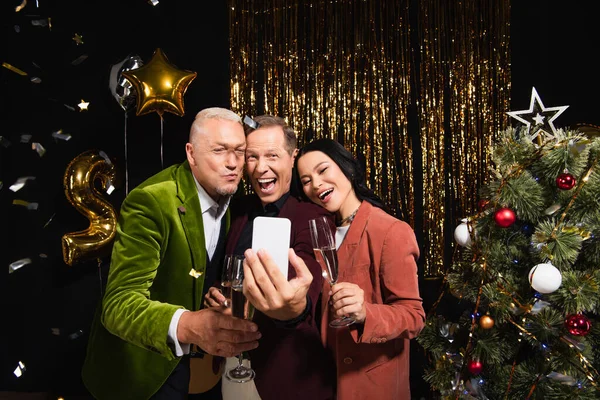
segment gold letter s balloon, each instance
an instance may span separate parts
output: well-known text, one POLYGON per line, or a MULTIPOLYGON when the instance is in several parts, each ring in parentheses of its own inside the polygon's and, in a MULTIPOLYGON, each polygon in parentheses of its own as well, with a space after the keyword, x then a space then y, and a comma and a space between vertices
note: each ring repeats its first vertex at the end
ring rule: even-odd
POLYGON ((105 191, 110 188, 115 179, 116 171, 114 166, 106 154, 102 151, 90 150, 79 155, 70 162, 65 172, 63 183, 66 197, 73 206, 90 221, 90 226, 86 230, 64 234, 62 240, 63 257, 66 264, 71 265, 84 260, 103 256, 107 251, 111 242, 114 238, 116 233, 116 212, 110 203, 101 197, 101 193, 94 187, 95 180, 99 179, 105 191))

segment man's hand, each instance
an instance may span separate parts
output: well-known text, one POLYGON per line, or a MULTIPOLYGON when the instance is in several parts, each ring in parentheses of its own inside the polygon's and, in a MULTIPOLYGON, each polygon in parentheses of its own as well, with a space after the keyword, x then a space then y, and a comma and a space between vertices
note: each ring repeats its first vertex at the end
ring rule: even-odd
POLYGON ((334 285, 330 293, 330 303, 336 316, 338 317, 351 316, 356 322, 360 323, 364 322, 366 315, 366 310, 364 300, 364 292, 358 285, 347 282, 341 282, 334 285))
MULTIPOLYGON (((205 295, 204 306, 208 308, 211 307, 215 307, 220 308, 220 311, 226 313, 227 315, 231 315, 231 309, 227 307, 231 306, 230 305, 228 299, 224 295, 221 290, 215 287, 211 287, 205 295)), ((226 288, 230 290, 230 288, 226 288)))
POLYGON ((180 343, 196 344, 203 350, 210 354, 225 357, 232 357, 238 355, 242 352, 251 350, 258 347, 258 340, 261 336, 258 330, 258 326, 250 321, 237 318, 227 315, 216 308, 208 308, 202 310, 193 312, 189 311, 182 314, 180 318, 177 330, 177 337, 180 343))
POLYGON ((306 295, 312 281, 313 277, 303 260, 295 254, 294 249, 289 249, 289 260, 296 271, 296 277, 288 281, 286 277, 282 275, 278 267, 267 252, 260 249, 256 255, 250 248, 245 253, 243 292, 250 302, 259 310, 271 318, 283 321, 294 319, 302 313, 306 306, 306 295))

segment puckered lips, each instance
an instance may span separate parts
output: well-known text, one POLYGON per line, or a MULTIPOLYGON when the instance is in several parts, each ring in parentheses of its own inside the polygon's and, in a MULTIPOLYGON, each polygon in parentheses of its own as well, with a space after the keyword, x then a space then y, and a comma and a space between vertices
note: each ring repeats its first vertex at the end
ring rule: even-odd
POLYGON ((271 193, 275 187, 275 184, 277 180, 276 178, 258 178, 257 181, 261 191, 262 192, 266 194, 271 193))

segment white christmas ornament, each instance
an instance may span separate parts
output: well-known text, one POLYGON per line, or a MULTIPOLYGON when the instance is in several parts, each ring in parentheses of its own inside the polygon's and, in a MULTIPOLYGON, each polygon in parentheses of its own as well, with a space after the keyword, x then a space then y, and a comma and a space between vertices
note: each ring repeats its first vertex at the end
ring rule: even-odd
POLYGON ((533 289, 540 293, 545 294, 554 292, 559 288, 562 282, 562 277, 560 271, 550 263, 541 263, 532 268, 529 273, 529 282, 533 289))
POLYGON ((471 237, 472 228, 467 223, 467 219, 463 219, 461 225, 457 226, 454 232, 454 237, 457 243, 461 246, 466 247, 470 246, 472 242, 471 237))

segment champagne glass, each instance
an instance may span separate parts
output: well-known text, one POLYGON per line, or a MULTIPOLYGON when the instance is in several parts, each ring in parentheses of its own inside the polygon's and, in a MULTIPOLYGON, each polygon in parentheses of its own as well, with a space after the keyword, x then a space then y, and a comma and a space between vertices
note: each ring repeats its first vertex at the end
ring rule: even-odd
POLYGON ((224 259, 221 276, 220 284, 222 288, 222 293, 226 299, 222 305, 229 308, 231 301, 231 293, 232 271, 232 263, 234 256, 230 254, 226 254, 224 259))
MULTIPOLYGON (((243 293, 243 268, 244 256, 232 256, 231 267, 231 298, 232 316, 250 320, 253 318, 254 308, 243 293)), ((255 371, 251 368, 243 365, 243 353, 238 354, 238 365, 234 368, 229 370, 225 373, 225 377, 232 382, 243 383, 253 380, 255 376, 255 371)))
MULTIPOLYGON (((322 216, 311 220, 310 219, 309 224, 314 253, 317 260, 321 266, 323 271, 323 277, 328 280, 329 284, 333 286, 337 283, 338 277, 338 263, 336 246, 334 237, 326 216, 322 216)), ((355 322, 353 318, 349 316, 346 316, 330 321, 329 326, 334 327, 344 327, 350 325, 355 322)))

